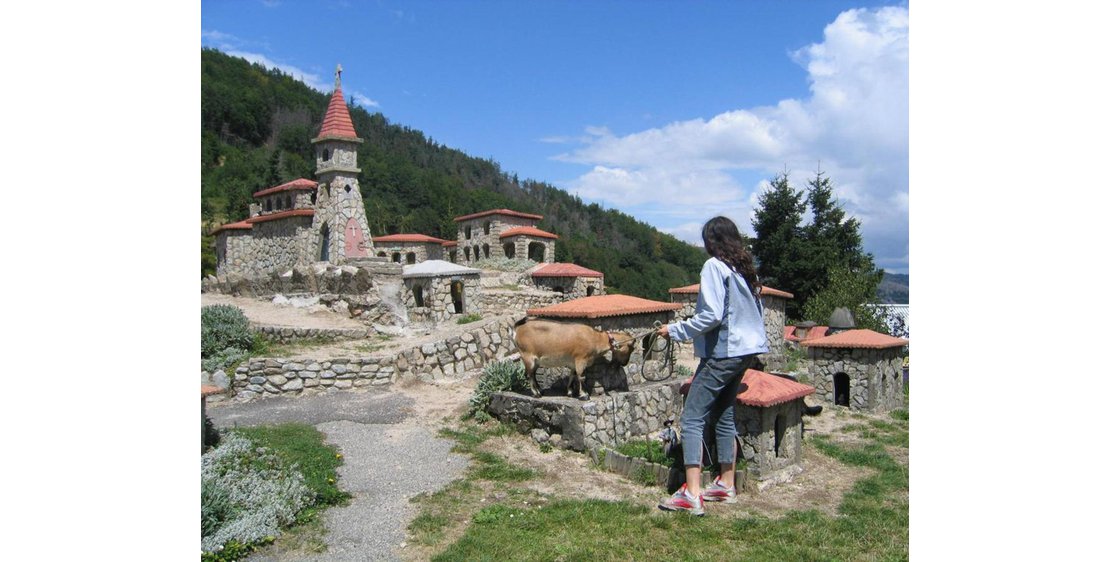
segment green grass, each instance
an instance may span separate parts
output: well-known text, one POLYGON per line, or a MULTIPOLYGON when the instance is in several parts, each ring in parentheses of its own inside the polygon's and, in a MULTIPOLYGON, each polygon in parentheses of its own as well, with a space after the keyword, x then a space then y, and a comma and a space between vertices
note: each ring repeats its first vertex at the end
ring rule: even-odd
POLYGON ((671 459, 665 456, 661 442, 655 440, 643 439, 638 440, 631 440, 623 444, 616 449, 617 452, 629 457, 640 458, 649 462, 669 466, 672 464, 671 459))
MULTIPOLYGON (((888 448, 908 446, 908 422, 892 417, 892 421, 870 420, 852 425, 848 431, 859 434, 865 441, 853 444, 836 443, 821 434, 807 439, 805 444, 844 464, 873 469, 846 493, 835 517, 815 510, 795 510, 776 520, 758 516, 735 519, 715 515, 712 506, 706 518, 664 513, 648 506, 596 500, 556 500, 544 505, 524 504, 509 497, 474 510, 475 496, 444 491, 443 497, 429 497, 413 527, 442 538, 443 524, 454 515, 468 517, 470 522, 461 536, 432 559, 439 561, 470 560, 617 560, 644 559, 675 560, 906 560, 908 556, 908 468, 889 455, 888 448), (450 512, 469 501, 467 509, 450 512)), ((441 432, 458 440, 460 450, 473 450, 496 429, 466 428, 441 432)), ((486 485, 473 483, 471 474, 470 494, 486 485)), ((501 481, 498 489, 515 490, 510 483, 501 481)))
POLYGON ((459 317, 456 321, 457 324, 465 324, 477 321, 482 319, 481 315, 476 313, 472 313, 459 317))
POLYGON ((291 463, 296 464, 305 477, 305 483, 317 494, 316 506, 336 505, 345 502, 351 495, 338 489, 336 469, 342 464, 342 458, 335 447, 325 444, 323 434, 310 425, 295 423, 289 423, 278 425, 272 425, 238 428, 234 430, 261 446, 268 447, 291 463))

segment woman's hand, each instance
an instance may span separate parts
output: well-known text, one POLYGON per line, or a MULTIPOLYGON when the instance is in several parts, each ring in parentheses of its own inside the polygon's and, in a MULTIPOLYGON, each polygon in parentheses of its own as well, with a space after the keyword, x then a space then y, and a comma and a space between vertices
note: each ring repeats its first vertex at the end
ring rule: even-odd
POLYGON ((660 327, 656 334, 658 336, 666 339, 670 338, 668 327, 665 325, 660 327))

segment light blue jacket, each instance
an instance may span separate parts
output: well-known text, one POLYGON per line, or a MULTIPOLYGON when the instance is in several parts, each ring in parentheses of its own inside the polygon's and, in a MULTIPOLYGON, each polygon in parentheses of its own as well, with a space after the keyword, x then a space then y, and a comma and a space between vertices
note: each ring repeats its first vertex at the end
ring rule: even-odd
POLYGON ((762 303, 751 294, 744 279, 721 260, 711 256, 705 263, 701 272, 701 283, 694 315, 687 320, 667 325, 669 334, 675 341, 685 341, 693 339, 695 356, 702 358, 727 358, 769 352, 769 347, 763 319, 762 303))

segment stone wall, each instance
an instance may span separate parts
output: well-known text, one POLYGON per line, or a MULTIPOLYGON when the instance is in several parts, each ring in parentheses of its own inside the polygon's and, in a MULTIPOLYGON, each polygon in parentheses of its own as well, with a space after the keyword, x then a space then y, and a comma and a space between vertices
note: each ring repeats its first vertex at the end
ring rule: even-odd
POLYGON ((297 216, 283 218, 254 224, 251 230, 225 231, 217 234, 217 274, 261 275, 277 270, 288 269, 300 263, 307 263, 303 258, 310 243, 312 217, 297 216), (220 239, 224 240, 223 249, 220 244, 220 239))
POLYGON ((419 263, 429 260, 445 260, 444 253, 442 245, 437 243, 411 242, 376 242, 375 247, 375 255, 395 263, 408 264, 419 263), (409 253, 413 254, 413 261, 409 261, 408 257, 409 253))
POLYGON ((653 438, 663 427, 663 421, 676 418, 681 414, 682 398, 679 392, 680 380, 639 385, 630 391, 616 393, 584 401, 558 396, 536 398, 511 392, 497 392, 492 395, 489 410, 492 415, 504 421, 515 424, 521 432, 531 432, 535 439, 560 447, 583 451, 604 447, 613 448, 632 439, 653 438))
POLYGON ((689 319, 694 313, 698 296, 698 293, 671 293, 670 295, 672 303, 679 303, 683 304, 683 308, 678 311, 677 314, 678 319, 683 320, 689 319))
POLYGON ((479 274, 474 274, 439 277, 417 277, 405 279, 402 294, 403 303, 413 321, 420 319, 425 321, 442 322, 466 315, 482 312, 479 286, 480 284, 479 274), (461 311, 457 313, 453 297, 451 286, 454 281, 462 281, 463 289, 461 311), (416 294, 419 290, 424 306, 417 306, 416 294))
POLYGON ((482 290, 478 297, 483 311, 488 314, 512 314, 523 317, 528 309, 545 307, 567 300, 566 296, 558 293, 544 291, 524 290, 516 291, 505 289, 487 289, 482 290))
POLYGON ((810 378, 818 394, 830 403, 837 404, 835 379, 837 374, 844 373, 849 384, 848 405, 852 410, 883 411, 904 407, 905 401, 902 374, 904 348, 869 349, 821 348, 808 347, 810 378))
POLYGON ((243 274, 250 271, 249 267, 253 240, 250 230, 225 230, 216 234, 215 247, 217 259, 217 274, 224 275, 231 273, 243 274))
POLYGON ((758 357, 763 364, 762 370, 780 372, 786 370, 788 362, 785 353, 787 343, 784 337, 785 317, 785 298, 769 295, 761 297, 764 309, 764 323, 769 345, 770 351, 758 357))
POLYGON ((418 345, 402 350, 356 357, 338 357, 325 360, 302 358, 258 358, 250 360, 236 369, 232 383, 233 393, 240 402, 266 397, 284 395, 313 394, 333 389, 340 390, 371 386, 382 387, 408 377, 428 382, 461 378, 464 373, 478 369, 491 362, 503 360, 515 351, 511 338, 512 319, 498 318, 478 323, 475 327, 442 341, 418 345))
POLYGON ((283 326, 257 325, 252 324, 251 329, 272 341, 280 343, 288 343, 297 341, 326 339, 327 340, 362 339, 369 337, 377 333, 374 329, 329 329, 307 328, 295 328, 283 326))
POLYGON ((526 276, 531 285, 543 290, 547 290, 563 294, 563 300, 568 300, 591 296, 605 295, 603 278, 595 277, 538 277, 526 276))

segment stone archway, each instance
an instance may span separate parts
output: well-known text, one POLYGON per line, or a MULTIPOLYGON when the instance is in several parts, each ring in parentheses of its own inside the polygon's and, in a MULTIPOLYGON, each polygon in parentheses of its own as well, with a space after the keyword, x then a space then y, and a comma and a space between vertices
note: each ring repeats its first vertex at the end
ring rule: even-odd
POLYGON ((451 281, 450 290, 454 313, 459 314, 463 313, 465 309, 464 290, 464 286, 462 281, 451 281))
POLYGON ((505 243, 503 246, 504 254, 506 258, 513 259, 515 256, 515 243, 505 243))
POLYGON ((320 230, 320 244, 319 261, 330 261, 330 227, 325 223, 320 230))
POLYGON ((545 252, 546 248, 544 244, 539 242, 532 242, 528 244, 528 259, 539 263, 543 263, 545 258, 545 252))

